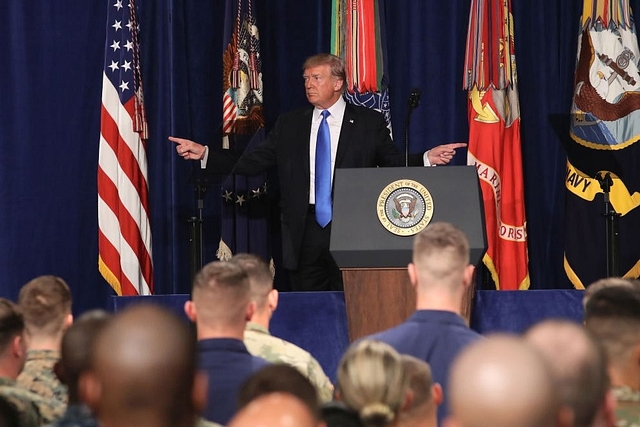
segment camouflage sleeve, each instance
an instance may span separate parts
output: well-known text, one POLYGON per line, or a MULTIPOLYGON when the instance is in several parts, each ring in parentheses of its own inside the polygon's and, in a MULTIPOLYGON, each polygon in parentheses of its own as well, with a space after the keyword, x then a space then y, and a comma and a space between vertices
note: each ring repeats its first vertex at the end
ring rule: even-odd
POLYGON ((43 422, 40 417, 37 408, 33 402, 23 399, 16 395, 8 395, 6 394, 2 397, 14 407, 15 407, 19 414, 21 426, 36 427, 40 426, 43 422))
POLYGON ((57 420, 63 416, 67 406, 54 399, 47 399, 37 396, 33 401, 38 410, 41 419, 43 424, 48 424, 52 423, 57 420))
POLYGON ((307 375, 310 380, 317 390, 319 399, 322 403, 327 403, 333 399, 334 387, 330 380, 327 376, 319 363, 315 358, 311 357, 309 361, 307 375))

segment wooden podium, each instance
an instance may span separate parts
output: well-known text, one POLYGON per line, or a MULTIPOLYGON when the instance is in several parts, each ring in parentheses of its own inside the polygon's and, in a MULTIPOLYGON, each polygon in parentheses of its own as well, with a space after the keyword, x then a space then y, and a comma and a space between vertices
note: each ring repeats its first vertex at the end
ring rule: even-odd
MULTIPOLYGON (((392 327, 406 320, 415 309, 415 291, 410 283, 406 267, 411 260, 413 237, 394 234, 384 227, 378 214, 383 191, 393 182, 413 181, 420 183, 429 191, 433 204, 433 216, 431 222, 444 221, 454 224, 466 234, 470 245, 470 262, 477 266, 486 250, 486 236, 482 201, 477 173, 474 166, 434 167, 336 169, 334 181, 334 203, 330 250, 343 275, 344 291, 350 338, 352 340, 392 327)), ((472 293, 468 293, 468 301, 463 302, 463 313, 468 313, 472 293)))

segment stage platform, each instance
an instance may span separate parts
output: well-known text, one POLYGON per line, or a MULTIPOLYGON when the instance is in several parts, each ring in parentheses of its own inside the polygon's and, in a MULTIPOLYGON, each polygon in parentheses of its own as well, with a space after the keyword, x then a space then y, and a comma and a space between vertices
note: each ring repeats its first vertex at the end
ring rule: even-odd
MULTIPOLYGON (((347 321, 343 292, 288 292, 280 294, 278 310, 274 314, 271 325, 272 334, 286 339, 311 352, 319 361, 331 379, 335 381, 335 375, 339 359, 349 343, 347 321)), ((581 302, 583 291, 573 290, 529 290, 527 291, 476 291, 472 307, 471 327, 480 333, 487 334, 498 332, 520 333, 541 320, 551 318, 563 318, 578 322, 582 322, 583 312, 581 302)), ((110 303, 111 310, 117 311, 130 304, 145 302, 156 303, 166 306, 186 319, 183 310, 184 304, 190 297, 186 294, 134 297, 112 297, 110 303)))

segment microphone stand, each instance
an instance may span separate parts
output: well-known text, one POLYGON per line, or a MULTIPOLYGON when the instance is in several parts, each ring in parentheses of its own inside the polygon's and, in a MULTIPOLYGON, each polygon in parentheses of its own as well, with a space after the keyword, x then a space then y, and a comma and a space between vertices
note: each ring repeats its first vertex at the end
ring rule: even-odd
POLYGON ((204 265, 203 260, 204 249, 203 246, 203 222, 204 200, 205 195, 208 188, 208 179, 201 176, 196 176, 194 179, 194 191, 197 201, 197 216, 193 216, 187 221, 191 224, 189 237, 190 249, 190 265, 191 279, 193 280, 195 276, 204 265))
POLYGON ((619 277, 619 242, 618 219, 621 215, 615 211, 610 201, 610 188, 613 183, 610 172, 604 174, 598 173, 596 177, 604 193, 604 215, 606 222, 606 232, 605 236, 606 244, 607 261, 606 266, 607 277, 619 277))
POLYGON ((408 107, 405 119, 404 137, 405 147, 405 167, 408 167, 409 163, 408 161, 409 151, 409 130, 410 118, 413 111, 419 104, 419 94, 412 93, 409 98, 408 103, 408 107))

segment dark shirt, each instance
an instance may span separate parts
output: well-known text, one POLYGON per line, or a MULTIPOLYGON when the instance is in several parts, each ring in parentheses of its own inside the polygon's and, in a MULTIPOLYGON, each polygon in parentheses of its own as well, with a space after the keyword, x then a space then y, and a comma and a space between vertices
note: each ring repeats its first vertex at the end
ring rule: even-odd
POLYGON ((265 360, 251 355, 242 341, 235 339, 220 338, 202 340, 198 341, 199 368, 208 375, 208 400, 203 416, 210 421, 226 425, 237 409, 237 394, 242 384, 249 376, 269 363, 265 360))
POLYGON ((387 343, 396 349, 399 353, 411 355, 429 363, 434 381, 440 384, 444 391, 444 401, 438 408, 438 422, 442 422, 449 412, 447 390, 447 381, 450 367, 454 359, 463 348, 482 336, 469 328, 461 317, 453 312, 434 310, 418 310, 406 322, 388 330, 367 337, 367 339, 375 339, 387 343))

